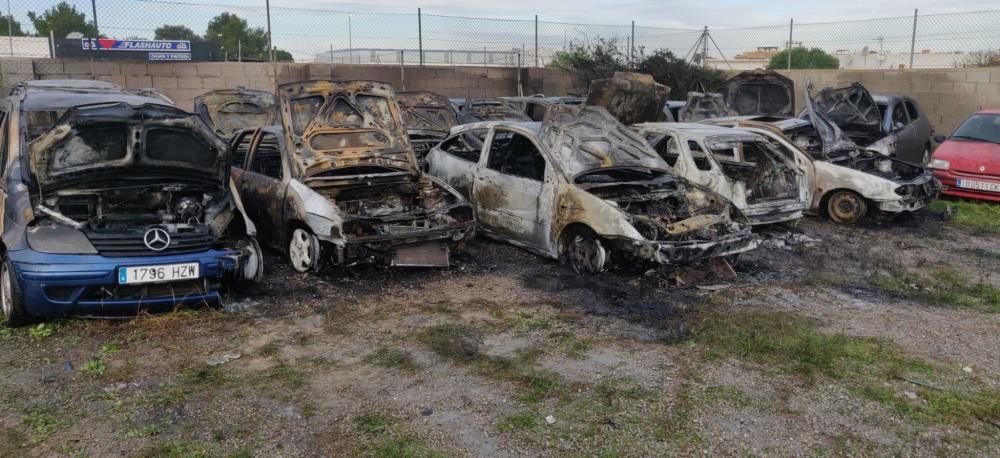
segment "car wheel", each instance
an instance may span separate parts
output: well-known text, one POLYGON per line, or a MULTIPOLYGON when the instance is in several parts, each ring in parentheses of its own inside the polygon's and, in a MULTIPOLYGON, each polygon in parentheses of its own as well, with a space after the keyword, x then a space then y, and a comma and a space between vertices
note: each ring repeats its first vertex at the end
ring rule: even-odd
POLYGON ((854 192, 848 191, 835 191, 827 200, 827 212, 831 220, 840 224, 854 224, 862 220, 867 213, 867 204, 864 198, 854 192))
POLYGON ((315 235, 303 228, 295 228, 292 233, 290 238, 288 251, 290 261, 294 269, 299 272, 307 272, 315 269, 319 264, 320 247, 319 242, 315 235))
POLYGON ((565 238, 564 252, 566 258, 574 270, 579 274, 594 274, 602 272, 606 269, 608 262, 608 253, 601 243, 596 234, 589 230, 578 229, 571 232, 565 238))
POLYGON ((12 264, 4 253, 0 267, 0 309, 2 309, 2 321, 6 326, 13 327, 25 325, 30 323, 30 316, 25 309, 21 292, 20 286, 15 277, 12 264))
POLYGON ((240 241, 240 248, 245 253, 246 261, 242 269, 241 280, 259 284, 263 277, 264 267, 262 250, 256 238, 249 236, 240 241))

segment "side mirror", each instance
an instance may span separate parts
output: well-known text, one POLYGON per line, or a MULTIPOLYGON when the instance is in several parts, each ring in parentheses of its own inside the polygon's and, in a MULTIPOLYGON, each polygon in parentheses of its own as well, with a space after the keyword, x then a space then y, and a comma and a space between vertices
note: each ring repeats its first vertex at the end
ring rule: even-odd
POLYGON ((896 122, 894 125, 894 130, 897 131, 902 130, 905 126, 905 124, 901 122, 896 122))
POLYGON ((933 139, 936 143, 940 144, 946 141, 947 140, 947 136, 939 134, 933 136, 933 139))

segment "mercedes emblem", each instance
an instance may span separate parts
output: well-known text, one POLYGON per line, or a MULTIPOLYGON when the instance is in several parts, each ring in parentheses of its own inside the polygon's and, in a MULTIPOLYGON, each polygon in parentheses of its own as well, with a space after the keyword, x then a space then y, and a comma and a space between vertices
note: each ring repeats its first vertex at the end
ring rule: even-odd
POLYGON ((156 251, 161 251, 167 248, 170 244, 170 237, 166 230, 159 228, 150 228, 144 235, 144 244, 150 249, 156 251))

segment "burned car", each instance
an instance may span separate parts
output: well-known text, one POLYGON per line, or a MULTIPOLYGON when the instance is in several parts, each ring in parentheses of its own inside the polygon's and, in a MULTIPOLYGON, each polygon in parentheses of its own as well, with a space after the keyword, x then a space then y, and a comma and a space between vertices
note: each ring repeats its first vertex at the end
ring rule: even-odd
POLYGON ((555 96, 533 95, 535 96, 513 97, 507 97, 503 99, 520 109, 533 121, 541 121, 544 117, 550 107, 560 105, 580 105, 585 102, 585 98, 576 96, 555 96))
MULTIPOLYGON (((926 117, 912 98, 894 94, 871 94, 861 83, 854 83, 849 86, 841 88, 824 88, 812 99, 817 110, 822 112, 827 118, 835 124, 858 146, 888 156, 919 164, 925 164, 929 161, 933 131, 926 117)), ((810 114, 806 111, 801 116, 808 120, 810 114)))
POLYGON ((428 150, 449 134, 451 128, 458 124, 458 117, 448 98, 442 95, 425 91, 397 93, 397 101, 400 108, 409 139, 421 168, 425 165, 424 158, 428 150))
POLYGON ((725 96, 725 104, 739 116, 754 115, 781 116, 793 117, 795 113, 794 81, 774 71, 768 70, 751 70, 740 73, 727 81, 725 96))
POLYGON ((722 95, 717 93, 689 92, 687 100, 683 107, 679 109, 677 120, 679 122, 686 123, 695 122, 707 119, 735 116, 735 112, 730 109, 725 103, 722 95))
POLYGON ((812 190, 805 168, 793 157, 789 157, 775 148, 763 137, 744 130, 700 124, 674 123, 644 123, 633 126, 677 174, 694 183, 707 187, 732 202, 739 214, 741 222, 757 225, 791 221, 801 218, 810 200, 812 190))
POLYGON ((512 104, 503 98, 496 97, 494 98, 481 98, 465 99, 461 101, 461 107, 459 113, 459 123, 463 124, 486 121, 504 121, 527 122, 532 119, 520 108, 512 104))
POLYGON ((420 171, 390 85, 368 81, 308 81, 280 85, 278 94, 281 125, 239 131, 229 143, 237 168, 233 173, 250 216, 257 222, 261 241, 286 253, 297 272, 318 270, 326 262, 347 265, 361 262, 396 266, 448 266, 451 247, 474 235, 475 222, 470 204, 450 186, 420 171))
POLYGON ((667 120, 664 110, 666 100, 671 90, 668 86, 656 82, 652 76, 648 74, 625 72, 615 72, 612 78, 596 80, 592 81, 586 100, 586 105, 603 107, 622 123, 629 125, 644 122, 659 122, 667 120))
POLYGON ((809 119, 762 116, 711 120, 706 123, 761 129, 761 134, 768 134, 777 148, 793 154, 796 150, 813 159, 813 195, 810 210, 817 213, 824 213, 835 222, 847 224, 859 222, 875 210, 892 215, 920 210, 939 195, 940 185, 929 169, 858 147, 834 122, 816 110, 811 99, 807 97, 806 102, 809 119))
POLYGON ((20 83, 2 105, 2 132, 6 148, 2 163, 3 189, 3 256, 0 274, 2 309, 8 325, 24 324, 34 317, 76 316, 111 317, 168 309, 181 305, 219 302, 223 281, 259 280, 264 272, 255 231, 231 182, 228 148, 196 115, 164 103, 163 99, 129 93, 110 83, 68 80, 20 83))
POLYGON ((210 126, 217 134, 225 140, 230 139, 234 133, 242 129, 274 125, 278 122, 277 103, 275 95, 269 92, 256 90, 250 90, 243 87, 238 87, 233 90, 215 90, 200 95, 194 98, 194 109, 206 124, 210 126))
POLYGON ((448 137, 428 154, 429 172, 464 192, 473 204, 481 232, 541 255, 568 261, 578 273, 597 273, 615 265, 666 265, 690 263, 736 254, 754 248, 758 242, 748 228, 730 220, 730 203, 712 191, 676 175, 642 137, 625 127, 603 108, 584 106, 552 106, 542 123, 488 122, 457 126, 448 137))

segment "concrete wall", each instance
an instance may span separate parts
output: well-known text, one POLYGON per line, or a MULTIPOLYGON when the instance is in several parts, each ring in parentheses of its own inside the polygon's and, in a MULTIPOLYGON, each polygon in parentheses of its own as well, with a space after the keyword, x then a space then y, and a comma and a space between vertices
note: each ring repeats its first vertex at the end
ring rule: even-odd
POLYGON ((401 73, 399 66, 373 65, 230 63, 133 63, 79 61, 42 59, 2 59, 0 63, 3 74, 3 91, 20 81, 32 79, 58 79, 65 78, 106 80, 128 88, 157 88, 185 109, 191 109, 194 96, 210 90, 232 88, 239 86, 255 89, 274 91, 276 84, 311 79, 367 79, 387 82, 398 90, 429 90, 451 97, 511 96, 516 94, 519 72, 524 94, 541 93, 559 95, 570 93, 583 93, 586 89, 586 82, 577 80, 574 73, 540 68, 525 69, 482 67, 405 67, 401 73))
POLYGON ((816 90, 826 87, 836 87, 845 86, 857 81, 873 92, 897 93, 911 96, 915 99, 928 117, 931 124, 937 133, 948 134, 972 113, 984 107, 1000 107, 1000 67, 934 70, 901 70, 897 71, 875 70, 793 70, 780 72, 795 81, 797 111, 803 109, 803 90, 811 80, 816 90))
MULTIPOLYGON (((231 63, 131 63, 5 58, 0 60, 3 92, 19 81, 35 78, 93 78, 110 81, 128 88, 158 88, 183 108, 190 109, 193 97, 208 90, 232 88, 238 86, 273 91, 276 84, 309 79, 371 79, 390 83, 398 90, 429 90, 453 97, 507 96, 516 94, 519 75, 524 94, 543 93, 549 95, 586 94, 587 83, 571 72, 543 68, 463 67, 406 66, 401 75, 399 66, 377 65, 231 63)), ((818 89, 828 86, 843 86, 858 80, 874 92, 891 92, 911 95, 919 102, 937 133, 948 133, 970 114, 984 106, 1000 107, 1000 68, 937 70, 794 70, 781 72, 795 81, 797 110, 802 110, 804 87, 811 80, 818 89)), ((683 96, 675 91, 675 97, 683 96)))

